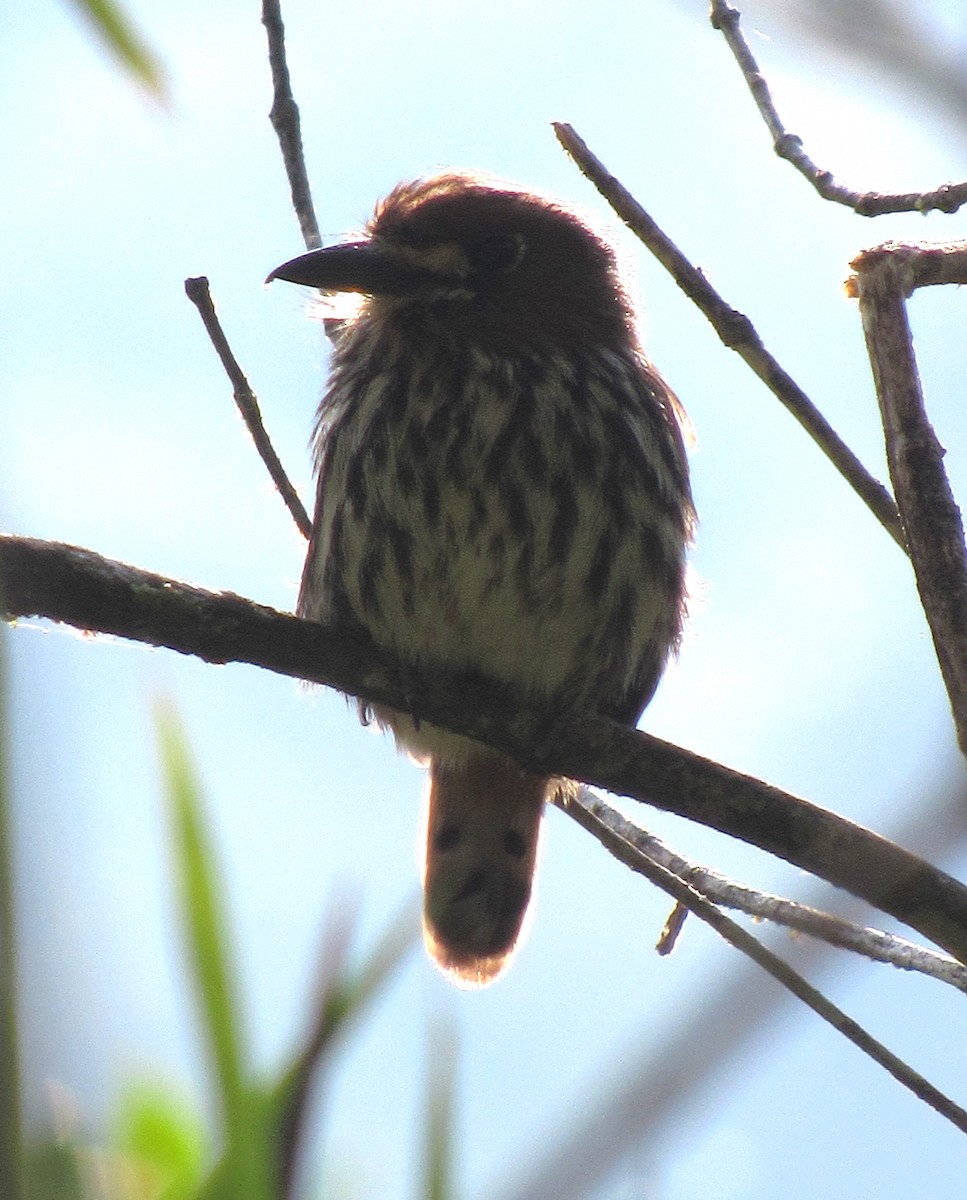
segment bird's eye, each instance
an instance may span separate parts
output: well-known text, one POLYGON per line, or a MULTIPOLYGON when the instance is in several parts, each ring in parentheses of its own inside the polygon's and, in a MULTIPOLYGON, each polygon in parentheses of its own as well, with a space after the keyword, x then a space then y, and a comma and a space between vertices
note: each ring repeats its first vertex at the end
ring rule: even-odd
POLYGON ((492 235, 479 238, 468 246, 468 258, 474 271, 494 274, 509 272, 518 266, 524 254, 526 247, 523 237, 518 233, 507 235, 492 235))

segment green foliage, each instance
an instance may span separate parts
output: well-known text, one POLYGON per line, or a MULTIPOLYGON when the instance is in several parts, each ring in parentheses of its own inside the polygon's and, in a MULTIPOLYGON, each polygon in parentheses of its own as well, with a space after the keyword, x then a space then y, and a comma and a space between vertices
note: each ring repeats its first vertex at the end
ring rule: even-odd
POLYGON ((125 68, 141 84, 158 99, 163 99, 166 91, 163 70, 158 60, 122 9, 111 0, 73 0, 76 6, 88 20, 99 37, 125 68))
MULTIPOLYGON (((368 1010, 414 942, 416 920, 409 904, 365 961, 354 969, 347 964, 351 933, 346 913, 337 913, 328 924, 322 987, 309 1035, 273 1080, 258 1081, 246 1055, 238 983, 213 855, 203 817, 201 791, 179 723, 171 710, 159 705, 156 716, 162 779, 172 830, 184 940, 209 1051, 222 1128, 212 1134, 196 1111, 172 1088, 157 1082, 138 1082, 123 1091, 107 1145, 95 1147, 79 1134, 36 1140, 23 1155, 17 1096, 14 988, 0 989, 6 1038, 0 1057, 4 1076, 0 1090, 0 1197, 4 1200, 278 1200, 290 1194, 302 1132, 307 1119, 309 1082, 330 1058, 332 1048, 368 1010)), ((452 1046, 436 1045, 427 1114, 424 1194, 428 1200, 448 1200, 452 1195, 449 1179, 452 1046)), ((3 782, 3 747, 0 741, 0 969, 0 978, 15 979, 3 782)), ((0 670, 0 728, 2 732, 2 675, 0 670)))
POLYGON ((147 1193, 160 1200, 190 1200, 196 1193, 203 1177, 204 1164, 210 1153, 208 1134, 198 1114, 172 1090, 157 1083, 142 1082, 129 1089, 122 1099, 114 1142, 121 1158, 137 1165, 147 1193))
POLYGON ((178 882, 185 936, 195 988, 214 1065, 227 1146, 226 1169, 237 1200, 259 1200, 272 1194, 266 1163, 252 1159, 257 1118, 243 1082, 244 1071, 239 1009, 222 906, 201 809, 200 790, 189 757, 186 742, 172 711, 158 707, 156 725, 179 876, 178 882))
MULTIPOLYGON (((170 709, 158 708, 157 723, 163 775, 174 835, 185 937, 216 1076, 224 1126, 222 1155, 196 1193, 198 1200, 269 1200, 287 1194, 292 1183, 300 1136, 306 1117, 309 1084, 337 1037, 367 1010, 413 943, 415 924, 410 908, 396 921, 361 968, 353 972, 345 964, 349 939, 344 920, 331 920, 325 956, 325 982, 309 1037, 275 1081, 260 1085, 246 1062, 237 989, 212 855, 202 817, 200 791, 182 732, 170 709)), ((176 1192, 163 1200, 181 1200, 176 1192)), ((433 1200, 444 1200, 438 1191, 433 1200)))
POLYGON ((79 1149, 72 1144, 62 1141, 44 1140, 33 1145, 27 1150, 24 1176, 27 1200, 88 1200, 89 1193, 85 1186, 79 1149))

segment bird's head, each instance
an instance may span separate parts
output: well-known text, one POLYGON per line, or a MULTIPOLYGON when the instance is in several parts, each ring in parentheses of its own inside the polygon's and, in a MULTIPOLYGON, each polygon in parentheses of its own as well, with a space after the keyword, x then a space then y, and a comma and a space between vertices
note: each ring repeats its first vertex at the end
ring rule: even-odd
POLYGON ((561 344, 573 350, 586 346, 626 348, 632 335, 630 307, 619 281, 613 251, 574 214, 542 197, 461 174, 450 173, 397 186, 378 206, 367 227, 365 239, 312 251, 278 267, 268 276, 333 292, 358 292, 366 297, 362 312, 469 339, 492 349, 522 348, 547 349, 561 344))

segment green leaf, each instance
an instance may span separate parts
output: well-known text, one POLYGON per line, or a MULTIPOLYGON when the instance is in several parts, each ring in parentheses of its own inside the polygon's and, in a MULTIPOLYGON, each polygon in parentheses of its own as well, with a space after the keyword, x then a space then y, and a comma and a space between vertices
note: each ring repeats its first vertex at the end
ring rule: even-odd
POLYGON ((245 1085, 234 974, 230 966, 229 941, 225 926, 212 855, 202 817, 200 791, 181 727, 170 707, 156 706, 156 725, 174 839, 185 932, 196 991, 215 1067, 226 1134, 224 1162, 232 1200, 260 1200, 267 1196, 271 1167, 259 1158, 258 1119, 245 1085))
POLYGON ((102 41, 132 75, 158 99, 164 100, 167 89, 161 64, 124 12, 111 0, 73 0, 75 6, 88 21, 102 41))
POLYGON ((278 1129, 273 1095, 265 1088, 254 1088, 247 1094, 237 1136, 226 1147, 224 1154, 195 1195, 194 1200, 237 1200, 243 1196, 251 1200, 281 1200, 282 1194, 278 1187, 278 1129))
MULTIPOLYGON (((344 963, 350 934, 346 920, 331 921, 324 963, 324 986, 313 1029, 305 1045, 275 1085, 264 1089, 247 1083, 241 1051, 233 977, 211 853, 202 821, 199 788, 180 726, 170 708, 157 706, 156 721, 165 784, 173 828, 184 922, 195 983, 215 1064, 227 1137, 222 1157, 195 1193, 195 1200, 277 1200, 280 1182, 288 1183, 295 1149, 304 1123, 310 1078, 335 1037, 369 1007, 416 938, 418 927, 412 903, 392 925, 361 968, 350 974, 344 963)), ((177 1193, 164 1200, 182 1200, 177 1193)))
POLYGON ((204 1164, 208 1154, 208 1139, 201 1119, 193 1109, 170 1089, 156 1083, 141 1082, 129 1088, 122 1098, 117 1125, 116 1146, 121 1155, 136 1162, 141 1173, 152 1181, 150 1193, 152 1200, 189 1200, 196 1192, 203 1175, 204 1164))

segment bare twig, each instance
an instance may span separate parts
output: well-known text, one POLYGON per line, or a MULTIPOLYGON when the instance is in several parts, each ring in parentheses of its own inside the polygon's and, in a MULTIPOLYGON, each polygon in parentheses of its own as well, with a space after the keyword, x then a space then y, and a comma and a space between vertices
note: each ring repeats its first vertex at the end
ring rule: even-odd
MULTIPOLYGON (((270 66, 273 82, 273 103, 269 116, 278 139, 290 187, 291 198, 307 250, 312 250, 322 246, 309 183, 301 135, 301 124, 298 106, 293 96, 286 56, 284 30, 279 0, 263 0, 263 23, 267 32, 270 66)), ((344 323, 340 318, 323 317, 323 326, 328 339, 333 340, 344 323)))
POLYGON ((245 662, 327 686, 419 717, 502 750, 536 774, 564 776, 643 801, 745 840, 865 899, 967 963, 967 886, 902 848, 844 818, 683 749, 602 718, 539 711, 523 704, 520 697, 475 676, 454 676, 393 661, 356 632, 328 628, 227 594, 210 593, 70 546, 0 534, 0 575, 8 618, 34 615, 191 654, 210 662, 245 662))
POLYGON ((921 600, 929 624, 956 725, 961 750, 967 755, 967 554, 960 511, 954 499, 943 463, 944 453, 925 411, 906 308, 906 298, 920 282, 964 282, 967 246, 953 247, 951 266, 944 267, 944 248, 889 244, 860 254, 851 264, 857 273, 851 287, 857 297, 882 417, 889 467, 917 580, 921 600))
MULTIPOLYGON (((574 818, 578 806, 588 809, 598 822, 648 860, 659 864, 716 905, 735 909, 761 920, 766 920, 809 935, 836 947, 850 950, 872 960, 929 976, 967 993, 967 968, 952 958, 880 930, 862 926, 806 905, 747 887, 686 859, 657 838, 627 819, 590 788, 582 787, 569 805, 559 805, 574 818)), ((673 912, 659 941, 659 953, 669 953, 681 926, 673 912)))
POLYGON ((642 241, 707 318, 725 345, 736 351, 810 435, 850 485, 901 547, 905 546, 896 506, 887 489, 872 476, 796 383, 766 350, 748 317, 731 308, 710 284, 704 274, 692 265, 623 186, 592 153, 569 124, 554 123, 554 130, 563 148, 609 203, 617 214, 642 241))
POLYGON ((278 139, 289 182, 292 201, 307 249, 312 250, 322 246, 304 159, 299 110, 292 93, 285 53, 284 30, 279 0, 263 0, 262 21, 267 33, 270 65, 273 83, 273 102, 269 116, 278 139))
POLYGON ((595 835, 618 859, 642 874, 713 928, 727 941, 749 957, 855 1045, 885 1069, 899 1082, 962 1131, 967 1134, 967 1112, 951 1100, 864 1030, 860 1025, 829 1001, 792 968, 675 875, 638 853, 584 807, 576 806, 575 820, 595 835))
MULTIPOLYGON (((763 1039, 785 1019, 781 1036, 788 1036, 791 996, 784 989, 761 985, 760 969, 745 956, 709 974, 700 991, 696 991, 674 1012, 665 1011, 622 1042, 621 1052, 610 1065, 607 1088, 597 1090, 598 1070, 583 1082, 581 1105, 563 1105, 553 1137, 540 1139, 526 1159, 524 1169, 517 1160, 504 1188, 491 1186, 485 1194, 500 1200, 583 1200, 602 1191, 605 1179, 613 1179, 615 1163, 631 1155, 638 1164, 660 1159, 699 1107, 705 1112, 711 1087, 728 1088, 725 1072, 731 1080, 762 1052, 763 1039)), ((933 781, 925 771, 915 805, 895 830, 895 841, 926 846, 930 855, 958 853, 967 833, 967 776, 957 764, 953 780, 947 771, 933 781)), ((832 947, 813 938, 799 938, 787 945, 789 956, 802 974, 829 969, 832 947)), ((842 1131, 844 1138, 864 1138, 868 1125, 867 1114, 857 1109, 852 1129, 842 1131)), ((814 903, 827 892, 817 881, 803 881, 814 903)), ((840 896, 836 902, 855 914, 861 903, 840 896)))
POLYGON ((831 172, 816 165, 804 151, 801 137, 788 132, 779 118, 768 86, 748 45, 739 28, 740 13, 724 0, 711 0, 710 19, 713 27, 722 32, 737 62, 772 138, 776 154, 787 161, 807 179, 822 198, 849 207, 860 215, 870 217, 890 213, 916 211, 924 213, 935 210, 953 214, 967 201, 967 182, 943 185, 931 191, 896 194, 884 194, 872 191, 858 192, 836 182, 831 172))
POLYGON ((301 533, 308 539, 311 535, 311 523, 304 507, 284 469, 265 430, 257 400, 229 345, 218 320, 210 294, 207 277, 198 277, 185 280, 185 292, 196 306, 214 347, 233 387, 234 399, 245 424, 274 483, 301 533))

